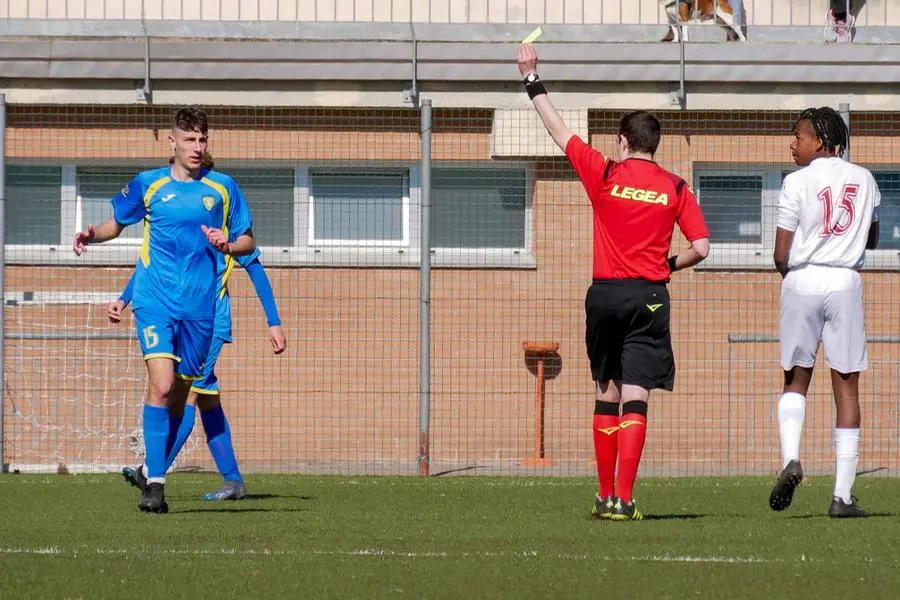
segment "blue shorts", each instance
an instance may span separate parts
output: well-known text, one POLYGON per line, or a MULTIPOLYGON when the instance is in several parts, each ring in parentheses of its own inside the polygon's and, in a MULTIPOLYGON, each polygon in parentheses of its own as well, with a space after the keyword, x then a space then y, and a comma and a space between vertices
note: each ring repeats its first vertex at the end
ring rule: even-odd
POLYGON ((215 373, 215 366, 225 343, 231 343, 222 337, 215 335, 210 346, 209 351, 203 369, 201 377, 193 382, 190 390, 199 394, 215 395, 219 395, 219 389, 217 377, 215 373))
POLYGON ((176 362, 175 372, 181 379, 196 380, 202 377, 205 362, 213 339, 214 323, 212 319, 205 321, 187 321, 177 319, 170 315, 158 314, 138 309, 134 315, 137 328, 138 341, 145 360, 153 358, 170 358, 176 362))

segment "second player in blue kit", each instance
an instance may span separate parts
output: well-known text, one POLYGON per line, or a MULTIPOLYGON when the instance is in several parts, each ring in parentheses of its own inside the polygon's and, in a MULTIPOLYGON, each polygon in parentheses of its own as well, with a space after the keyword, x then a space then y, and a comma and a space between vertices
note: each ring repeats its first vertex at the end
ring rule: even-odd
MULTIPOLYGON (((166 471, 170 468, 192 432, 195 420, 195 412, 199 408, 202 423, 207 439, 207 444, 224 482, 221 488, 203 496, 207 500, 236 500, 246 496, 247 489, 240 472, 232 441, 230 425, 222 407, 215 367, 224 345, 232 342, 232 321, 231 298, 227 288, 235 263, 244 268, 253 284, 266 315, 269 342, 274 353, 279 354, 285 350, 286 342, 271 284, 256 250, 251 254, 239 257, 221 256, 218 266, 218 283, 216 295, 216 312, 213 339, 204 363, 201 379, 193 381, 183 411, 176 410, 170 411, 170 438, 167 450, 166 471)), ((131 302, 136 275, 136 271, 119 299, 108 306, 109 321, 119 322, 125 307, 131 302)), ((135 468, 127 467, 122 471, 125 480, 142 490, 146 486, 147 468, 145 464, 135 468)))

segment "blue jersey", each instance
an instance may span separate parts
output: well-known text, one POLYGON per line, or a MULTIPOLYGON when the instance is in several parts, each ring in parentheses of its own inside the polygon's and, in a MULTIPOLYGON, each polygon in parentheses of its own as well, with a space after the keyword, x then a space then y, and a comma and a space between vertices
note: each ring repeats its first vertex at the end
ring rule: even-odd
POLYGON ((213 320, 216 310, 216 300, 220 282, 219 264, 225 257, 210 244, 201 229, 202 225, 223 230, 231 241, 251 229, 251 215, 238 185, 231 177, 215 171, 202 170, 200 179, 184 182, 171 179, 169 167, 139 173, 112 201, 115 221, 126 226, 144 220, 144 233, 138 269, 135 273, 133 306, 135 311, 146 310, 169 314, 180 320, 213 320))

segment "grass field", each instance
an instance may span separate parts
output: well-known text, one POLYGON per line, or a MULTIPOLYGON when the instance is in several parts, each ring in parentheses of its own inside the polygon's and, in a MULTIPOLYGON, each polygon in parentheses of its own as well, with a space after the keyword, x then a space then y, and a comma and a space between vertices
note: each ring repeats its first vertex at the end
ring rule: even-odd
POLYGON ((145 515, 136 510, 137 492, 113 476, 0 476, 3 515, 0 530, 0 598, 607 598, 828 598, 861 596, 867 599, 900 597, 900 479, 860 477, 855 488, 862 504, 874 514, 869 520, 837 521, 825 517, 833 480, 819 477, 799 489, 794 505, 785 513, 772 513, 765 504, 772 479, 752 478, 648 479, 638 482, 638 501, 649 520, 625 523, 592 520, 589 515, 594 483, 589 479, 452 477, 446 478, 311 476, 253 476, 248 481, 254 496, 244 501, 218 504, 200 501, 198 496, 219 484, 213 475, 176 475, 169 478, 169 515, 145 515))

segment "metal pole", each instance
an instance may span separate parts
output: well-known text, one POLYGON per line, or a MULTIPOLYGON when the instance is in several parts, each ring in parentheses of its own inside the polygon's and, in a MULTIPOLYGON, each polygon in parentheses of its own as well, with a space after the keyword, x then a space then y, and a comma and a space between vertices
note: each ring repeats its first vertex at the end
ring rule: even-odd
MULTIPOLYGON (((839 103, 839 112, 847 127, 849 132, 850 126, 850 107, 849 103, 839 103)), ((841 157, 844 161, 849 161, 850 159, 849 138, 848 140, 848 146, 844 150, 841 157)))
POLYGON ((430 387, 430 289, 431 267, 430 228, 431 158, 432 114, 431 100, 423 100, 421 107, 421 119, 420 130, 422 149, 420 181, 421 189, 420 218, 420 267, 419 380, 420 411, 419 418, 419 476, 428 476, 430 464, 429 445, 430 387))
POLYGON ((726 450, 726 473, 730 474, 731 471, 732 437, 733 407, 732 400, 732 343, 730 338, 727 345, 728 353, 727 351, 728 360, 727 367, 728 371, 727 380, 727 420, 726 427, 727 431, 726 450))
POLYGON ((5 95, 0 92, 0 472, 7 472, 7 466, 5 448, 5 425, 4 421, 5 409, 5 343, 4 339, 5 325, 5 220, 6 206, 5 183, 5 146, 6 124, 6 108, 5 95))
POLYGON ((682 34, 680 37, 680 71, 679 94, 679 103, 681 110, 686 108, 685 77, 685 37, 687 29, 683 25, 679 25, 682 34))

